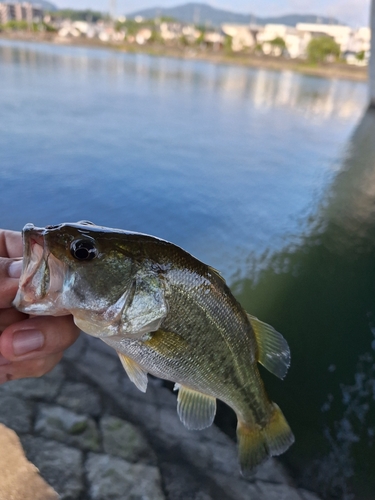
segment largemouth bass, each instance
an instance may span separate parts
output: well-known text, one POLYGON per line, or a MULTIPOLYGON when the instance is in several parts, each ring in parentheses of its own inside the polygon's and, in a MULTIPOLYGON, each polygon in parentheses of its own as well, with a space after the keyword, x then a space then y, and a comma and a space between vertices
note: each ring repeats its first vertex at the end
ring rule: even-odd
POLYGON ((147 373, 174 382, 178 391, 177 412, 184 425, 190 429, 202 429, 212 424, 216 410, 216 397, 235 409, 238 421, 237 431, 240 467, 244 476, 270 456, 282 454, 294 441, 293 435, 279 407, 268 398, 257 367, 258 362, 278 377, 284 378, 290 363, 290 354, 288 345, 284 338, 270 326, 247 314, 235 298, 219 273, 174 244, 148 235, 98 226, 82 221, 38 228, 28 223, 23 230, 24 258, 19 287, 14 304, 20 311, 35 315, 73 315, 76 325, 86 333, 98 337, 116 350, 129 377, 142 392, 147 390, 147 373))

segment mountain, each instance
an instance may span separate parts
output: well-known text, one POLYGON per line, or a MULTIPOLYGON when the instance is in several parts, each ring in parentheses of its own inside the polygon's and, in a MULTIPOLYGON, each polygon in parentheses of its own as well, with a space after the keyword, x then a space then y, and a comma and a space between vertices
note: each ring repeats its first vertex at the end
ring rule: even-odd
POLYGON ((196 24, 217 26, 223 23, 254 24, 262 25, 270 23, 283 24, 293 26, 299 22, 315 23, 318 22, 323 23, 338 24, 338 20, 322 16, 293 14, 281 16, 269 17, 260 17, 250 14, 242 14, 215 8, 203 3, 188 3, 179 6, 167 8, 158 7, 140 10, 127 15, 127 17, 133 18, 139 16, 152 19, 158 17, 170 17, 183 22, 196 24))
MULTIPOLYGON (((44 0, 27 0, 28 3, 35 4, 36 6, 40 6, 44 9, 43 10, 51 11, 55 11, 58 10, 56 6, 52 3, 48 1, 44 0)), ((21 1, 17 0, 13 0, 12 3, 21 3, 21 1)), ((26 0, 21 0, 24 1, 26 0)))

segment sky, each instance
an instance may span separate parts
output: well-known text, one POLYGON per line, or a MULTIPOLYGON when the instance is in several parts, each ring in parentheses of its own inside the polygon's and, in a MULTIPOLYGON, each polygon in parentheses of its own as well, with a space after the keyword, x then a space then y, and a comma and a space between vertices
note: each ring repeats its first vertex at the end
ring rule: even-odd
MULTIPOLYGON (((251 1, 241 0, 194 0, 200 3, 206 3, 214 7, 246 14, 253 14, 261 17, 294 13, 311 14, 334 17, 345 23, 355 27, 368 25, 371 0, 255 0, 251 1)), ((170 7, 180 5, 192 0, 116 0, 116 11, 118 15, 122 15, 146 8, 155 7, 170 7)), ((85 9, 89 8, 93 10, 108 11, 111 0, 49 0, 60 8, 65 8, 69 7, 77 9, 85 9)))

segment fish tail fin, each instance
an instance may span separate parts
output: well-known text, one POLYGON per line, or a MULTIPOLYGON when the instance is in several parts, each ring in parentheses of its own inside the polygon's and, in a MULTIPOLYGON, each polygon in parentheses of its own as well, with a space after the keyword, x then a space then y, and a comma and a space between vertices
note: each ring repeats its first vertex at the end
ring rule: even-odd
POLYGON ((294 443, 294 436, 283 414, 278 406, 272 402, 273 410, 270 420, 263 428, 254 423, 249 424, 238 419, 237 433, 239 453, 239 458, 242 475, 247 476, 252 474, 254 468, 262 463, 272 456, 279 455, 286 451, 294 443))
POLYGON ((256 466, 264 462, 269 457, 269 453, 265 437, 260 427, 256 424, 248 424, 239 420, 237 427, 237 435, 239 459, 241 471, 244 477, 248 477, 252 475, 256 466))

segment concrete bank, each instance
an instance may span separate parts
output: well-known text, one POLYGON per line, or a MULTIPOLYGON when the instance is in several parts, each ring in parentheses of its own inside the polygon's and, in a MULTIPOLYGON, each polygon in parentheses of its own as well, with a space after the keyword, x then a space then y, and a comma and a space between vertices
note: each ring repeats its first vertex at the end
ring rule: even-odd
MULTIPOLYGON (((187 431, 180 422, 176 412, 176 397, 157 380, 150 377, 147 393, 143 394, 130 382, 115 353, 99 340, 81 334, 80 340, 67 351, 63 360, 51 373, 40 379, 27 379, 10 382, 0 387, 0 422, 16 432, 24 448, 27 458, 38 468, 43 479, 65 500, 217 500, 320 500, 314 494, 297 488, 283 467, 274 459, 259 468, 251 481, 240 478, 235 443, 214 426, 203 431, 187 431)), ((10 496, 0 490, 0 500, 36 500, 34 496, 10 496)), ((5 449, 0 449, 0 463, 7 460, 5 449)), ((0 467, 0 485, 4 484, 4 470, 0 467)), ((0 427, 0 440, 4 428, 0 427)))
POLYGON ((313 76, 332 79, 342 79, 356 81, 368 81, 368 68, 350 65, 343 63, 330 63, 315 65, 310 64, 302 60, 290 59, 268 56, 259 56, 252 54, 244 54, 238 53, 227 55, 222 52, 217 52, 191 47, 177 47, 161 45, 141 45, 126 43, 110 43, 102 42, 97 39, 77 38, 61 38, 53 34, 47 34, 23 32, 0 32, 0 38, 8 40, 49 43, 66 46, 74 46, 117 51, 135 54, 144 54, 157 57, 167 57, 188 60, 204 61, 215 64, 231 65, 275 71, 290 71, 313 76))

